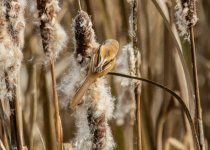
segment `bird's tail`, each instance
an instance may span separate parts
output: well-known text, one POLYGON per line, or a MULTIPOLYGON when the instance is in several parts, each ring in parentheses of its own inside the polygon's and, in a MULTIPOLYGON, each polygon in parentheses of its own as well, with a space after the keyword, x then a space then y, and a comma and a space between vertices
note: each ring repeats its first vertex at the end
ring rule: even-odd
POLYGON ((96 78, 94 75, 89 75, 91 74, 87 75, 86 79, 85 80, 80 87, 76 92, 72 99, 71 99, 70 103, 70 107, 71 109, 75 109, 75 107, 81 103, 82 103, 82 97, 83 97, 85 93, 93 82, 97 79, 96 78))

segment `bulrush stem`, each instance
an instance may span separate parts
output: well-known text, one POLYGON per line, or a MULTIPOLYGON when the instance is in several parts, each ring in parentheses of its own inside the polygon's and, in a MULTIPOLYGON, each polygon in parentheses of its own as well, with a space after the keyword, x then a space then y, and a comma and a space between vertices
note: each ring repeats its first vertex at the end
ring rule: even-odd
POLYGON ((32 121, 31 126, 30 140, 30 144, 29 146, 30 150, 33 150, 34 149, 33 145, 34 147, 34 132, 35 134, 34 130, 35 131, 37 112, 37 81, 36 83, 37 79, 36 75, 37 69, 36 65, 35 63, 32 67, 32 90, 30 91, 31 93, 32 99, 33 101, 32 106, 31 123, 32 121))
POLYGON ((10 127, 11 125, 11 142, 12 146, 18 147, 16 148, 19 150, 21 150, 20 137, 19 133, 21 133, 17 130, 20 129, 17 127, 19 127, 17 123, 17 112, 16 105, 17 101, 16 92, 16 86, 14 84, 10 83, 9 78, 9 76, 7 72, 5 70, 5 81, 8 92, 8 93, 10 92, 15 95, 10 99, 9 100, 10 109, 11 113, 10 118, 11 123, 10 127))
POLYGON ((21 124, 22 126, 21 121, 22 121, 21 114, 21 107, 19 102, 20 100, 20 90, 19 92, 20 88, 19 90, 20 87, 19 74, 15 80, 16 85, 15 83, 14 88, 14 92, 16 96, 14 99, 15 99, 15 106, 16 120, 17 134, 17 138, 19 149, 22 150, 23 148, 23 144, 22 133, 21 130, 22 132, 21 124))
POLYGON ((139 87, 137 87, 135 88, 135 92, 136 106, 136 114, 137 120, 136 118, 137 122, 137 126, 138 140, 138 150, 141 150, 142 149, 141 138, 141 112, 140 108, 141 104, 141 100, 139 91, 139 87))
MULTIPOLYGON (((137 12, 137 0, 132 0, 131 3, 131 14, 130 19, 132 19, 132 24, 130 24, 130 29, 131 39, 134 51, 135 59, 136 60, 135 65, 135 74, 136 76, 140 76, 140 65, 139 60, 140 62, 138 45, 137 32, 137 12)), ((136 86, 134 91, 135 95, 136 107, 136 111, 137 129, 137 136, 138 150, 140 150, 142 149, 141 138, 141 112, 140 108, 141 104, 141 96, 140 98, 141 92, 141 85, 139 83, 135 83, 136 85, 134 86, 136 86)))
POLYGON ((195 124, 197 131, 199 139, 200 148, 201 150, 205 150, 204 135, 203 128, 202 111, 200 96, 199 89, 198 75, 197 70, 197 65, 196 56, 195 47, 194 34, 194 30, 192 25, 190 28, 190 33, 191 49, 192 63, 193 69, 193 73, 194 89, 195 94, 196 108, 196 113, 195 124))
POLYGON ((0 118, 2 122, 3 137, 3 141, 5 146, 7 149, 11 149, 11 142, 9 134, 10 133, 9 128, 9 117, 8 119, 5 113, 4 102, 4 100, 2 99, 0 99, 0 118))
POLYGON ((78 5, 80 12, 82 10, 81 5, 81 4, 80 0, 76 0, 78 1, 78 5))
POLYGON ((56 84, 55 69, 54 61, 55 60, 51 59, 50 60, 51 73, 52 81, 53 97, 54 101, 55 117, 54 115, 55 119, 55 125, 57 140, 59 148, 61 148, 62 150, 63 136, 62 127, 61 122, 59 110, 58 97, 58 96, 56 88, 56 84))

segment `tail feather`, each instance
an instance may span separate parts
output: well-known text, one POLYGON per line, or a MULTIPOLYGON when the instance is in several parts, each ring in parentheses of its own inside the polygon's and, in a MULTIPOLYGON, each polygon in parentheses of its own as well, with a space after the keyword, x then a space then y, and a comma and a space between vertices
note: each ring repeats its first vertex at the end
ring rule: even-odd
POLYGON ((92 75, 88 75, 85 80, 82 84, 80 88, 78 89, 73 97, 70 102, 70 107, 71 109, 75 109, 75 107, 81 103, 82 103, 82 97, 83 97, 85 93, 93 82, 96 80, 96 77, 92 75))

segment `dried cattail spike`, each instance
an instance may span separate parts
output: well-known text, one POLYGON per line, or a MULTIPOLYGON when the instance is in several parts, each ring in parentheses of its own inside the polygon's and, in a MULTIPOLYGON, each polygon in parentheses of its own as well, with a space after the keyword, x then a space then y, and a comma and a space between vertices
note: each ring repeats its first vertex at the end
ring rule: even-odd
POLYGON ((197 23, 198 19, 196 13, 195 0, 176 0, 175 12, 176 22, 176 23, 179 33, 180 36, 184 37, 184 39, 189 41, 189 27, 193 26, 197 23))
POLYGON ((7 13, 6 18, 8 22, 8 35, 9 33, 14 43, 14 46, 16 46, 21 50, 23 48, 24 42, 24 33, 25 25, 24 14, 24 10, 26 5, 26 1, 24 0, 13 0, 9 1, 6 1, 5 5, 7 6, 6 11, 7 13))
POLYGON ((37 3, 37 7, 39 12, 40 26, 40 30, 43 44, 43 48, 45 53, 48 58, 55 59, 64 47, 65 47, 67 39, 67 36, 65 32, 61 26, 56 19, 57 13, 59 12, 60 8, 58 4, 58 0, 48 0, 41 1, 43 0, 38 0, 37 3))
POLYGON ((79 63, 85 61, 83 60, 89 56, 91 56, 93 48, 97 47, 97 44, 95 40, 95 35, 94 31, 92 27, 92 23, 90 18, 87 13, 83 11, 79 11, 73 22, 73 29, 74 39, 75 51, 76 57, 79 63))
POLYGON ((106 119, 105 114, 101 114, 100 116, 96 117, 93 115, 93 112, 96 110, 91 110, 91 108, 89 108, 88 113, 88 120, 91 134, 93 135, 92 140, 93 144, 92 142, 92 149, 95 150, 100 150, 105 148, 106 142, 106 138, 107 135, 106 131, 107 133, 106 126, 106 119))
POLYGON ((24 42, 24 35, 23 37, 25 25, 24 16, 25 0, 12 0, 10 1, 2 1, 0 4, 0 55, 1 53, 0 60, 0 71, 5 72, 10 72, 10 79, 15 78, 20 68, 21 62, 23 56, 21 50, 23 46, 24 42))
POLYGON ((195 0, 182 0, 182 2, 183 10, 187 10, 187 12, 186 19, 188 23, 188 27, 194 26, 197 22, 198 18, 197 20, 196 8, 195 4, 195 0))

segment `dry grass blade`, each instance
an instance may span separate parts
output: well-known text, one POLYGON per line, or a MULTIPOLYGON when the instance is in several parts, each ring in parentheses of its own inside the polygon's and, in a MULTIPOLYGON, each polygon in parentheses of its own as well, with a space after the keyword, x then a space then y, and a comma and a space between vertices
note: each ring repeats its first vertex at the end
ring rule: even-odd
POLYGON ((9 79, 9 75, 6 71, 5 73, 5 81, 7 88, 8 91, 12 91, 13 95, 14 94, 16 95, 10 100, 9 101, 10 108, 11 112, 10 119, 11 123, 10 121, 11 131, 11 144, 19 149, 21 149, 20 141, 20 137, 19 133, 21 133, 17 130, 20 128, 18 128, 19 126, 17 120, 17 116, 18 112, 17 111, 17 107, 15 106, 17 106, 16 102, 17 104, 16 90, 16 86, 14 86, 14 85, 10 83, 9 79))
POLYGON ((36 75, 36 64, 34 64, 32 70, 33 68, 32 73, 32 94, 31 92, 33 102, 32 111, 32 118, 31 116, 32 120, 31 126, 30 141, 30 146, 29 146, 31 150, 34 149, 34 134, 36 122, 37 114, 36 115, 37 111, 37 90, 36 75))
POLYGON ((78 5, 80 12, 82 10, 81 5, 81 4, 80 0, 76 0, 78 1, 78 5))
POLYGON ((43 139, 40 131, 38 127, 36 126, 37 131, 39 136, 44 150, 46 150, 46 147, 43 139))
POLYGON ((0 146, 1 150, 6 150, 6 149, 2 141, 0 139, 0 146))
POLYGON ((169 138, 165 144, 165 150, 169 150, 173 148, 174 147, 176 149, 180 149, 180 150, 184 149, 184 145, 179 141, 178 140, 173 138, 169 138))
POLYGON ((58 97, 56 88, 56 84, 55 71, 54 61, 52 59, 50 60, 52 80, 53 92, 54 101, 55 115, 55 122, 56 132, 57 138, 59 145, 59 147, 62 147, 63 136, 62 129, 61 121, 59 111, 58 97))
POLYGON ((178 53, 179 57, 180 60, 185 74, 187 85, 189 93, 188 94, 190 98, 192 101, 193 103, 193 96, 192 98, 193 89, 190 77, 189 69, 188 71, 187 67, 184 57, 183 58, 182 48, 179 37, 178 36, 177 32, 175 32, 175 30, 171 28, 168 12, 166 8, 167 8, 165 3, 162 2, 164 1, 158 0, 152 0, 153 3, 159 12, 162 17, 167 28, 169 32, 174 43, 178 53))
POLYGON ((204 135, 203 127, 202 110, 200 97, 199 88, 198 77, 197 70, 197 66, 196 55, 195 48, 194 33, 193 26, 190 27, 190 32, 191 48, 192 61, 193 69, 193 76, 194 84, 194 88, 196 103, 196 117, 197 117, 195 122, 196 124, 197 130, 199 137, 199 141, 201 149, 201 150, 205 150, 205 146, 204 135))
POLYGON ((6 147, 11 149, 11 140, 9 135, 10 133, 9 129, 10 131, 9 126, 9 117, 8 119, 4 111, 5 110, 3 106, 3 102, 1 99, 0 106, 0 117, 2 124, 2 126, 4 134, 5 138, 4 136, 5 140, 5 143, 4 143, 6 147))
MULTIPOLYGON (((130 1, 131 12, 129 20, 130 25, 129 29, 129 33, 133 48, 134 52, 135 66, 135 71, 134 71, 136 76, 141 76, 140 71, 140 60, 141 62, 140 54, 138 46, 137 31, 138 24, 137 26, 138 19, 137 21, 138 14, 137 16, 138 12, 137 6, 138 6, 137 0, 134 0, 130 1)), ((138 148, 140 150, 142 149, 141 132, 141 112, 140 108, 141 104, 141 84, 137 82, 136 81, 135 86, 136 86, 134 90, 135 95, 136 107, 136 111, 137 129, 138 134, 137 138, 138 148)))

